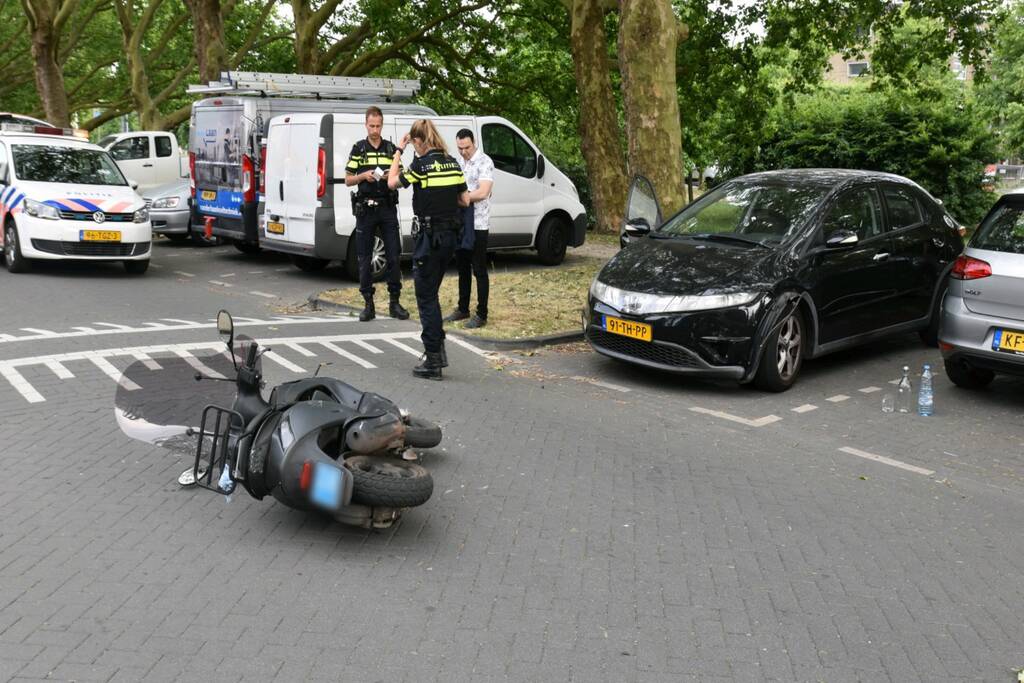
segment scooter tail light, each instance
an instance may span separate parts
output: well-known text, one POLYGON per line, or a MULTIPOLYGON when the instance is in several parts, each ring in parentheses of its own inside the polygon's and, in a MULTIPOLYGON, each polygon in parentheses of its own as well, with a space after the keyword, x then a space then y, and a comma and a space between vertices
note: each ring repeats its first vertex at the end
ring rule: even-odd
POLYGON ((299 480, 300 490, 304 491, 308 491, 312 478, 313 464, 311 461, 307 461, 303 464, 299 480))
POLYGON ((950 274, 953 279, 964 280, 971 280, 989 277, 992 275, 991 265, 988 262, 965 255, 961 255, 956 260, 950 274))

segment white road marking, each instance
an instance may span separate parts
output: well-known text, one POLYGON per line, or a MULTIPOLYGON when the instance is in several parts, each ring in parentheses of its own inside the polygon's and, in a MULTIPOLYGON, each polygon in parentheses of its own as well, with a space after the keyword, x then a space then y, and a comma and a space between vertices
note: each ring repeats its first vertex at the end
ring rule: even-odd
POLYGON ((272 351, 268 351, 263 354, 263 357, 273 361, 285 368, 293 372, 300 373, 306 373, 305 369, 295 364, 276 353, 272 351))
POLYGON ((281 268, 275 268, 274 270, 277 272, 284 272, 293 270, 294 269, 288 267, 285 267, 281 268))
POLYGON ((153 263, 151 263, 149 267, 151 267, 157 269, 161 269, 165 266, 159 264, 153 263))
POLYGON ((248 293, 250 294, 265 298, 273 299, 278 298, 276 295, 266 293, 254 290, 253 290, 248 293))
POLYGON ((233 277, 237 274, 235 273, 224 273, 226 274, 222 274, 218 277, 224 278, 233 277))
POLYGON ((306 357, 314 357, 317 355, 297 343, 289 343, 284 345, 287 347, 306 357))
POLYGON ((860 388, 858 391, 862 393, 867 394, 875 393, 883 390, 879 387, 869 386, 868 387, 860 388))
POLYGON ((373 369, 377 367, 369 362, 353 354, 331 342, 323 342, 322 345, 334 352, 368 369, 373 369))
POLYGON ((221 281, 213 280, 208 280, 209 283, 212 284, 219 286, 226 287, 230 288, 235 286, 233 284, 227 283, 221 281))
POLYGON ((897 380, 892 380, 887 383, 894 385, 898 385, 901 380, 899 379, 895 379, 897 380))
POLYGON ((931 476, 935 474, 935 471, 919 467, 883 456, 878 455, 850 447, 840 447, 839 451, 852 455, 895 467, 926 476, 931 476))
POLYGON ((384 352, 382 350, 364 341, 360 340, 353 340, 353 343, 363 348, 372 353, 378 354, 382 354, 384 352))
POLYGON ((45 401, 45 398, 29 384, 19 372, 12 367, 4 365, 0 365, 0 375, 4 376, 12 386, 16 390, 30 403, 36 403, 45 401))
POLYGON ((838 403, 849 400, 851 398, 847 395, 843 394, 839 394, 831 397, 826 398, 827 401, 834 403, 838 403))
MULTIPOLYGON (((396 347, 401 349, 414 356, 419 357, 423 355, 423 352, 412 348, 394 339, 389 338, 384 340, 389 343, 396 347)), ((418 337, 420 335, 414 335, 418 337)))
POLYGON ((781 418, 775 415, 770 415, 752 420, 723 412, 700 407, 690 407, 691 411, 716 417, 748 426, 753 427, 762 427, 781 420, 781 418))
POLYGON ((127 330, 133 329, 127 325, 111 323, 103 322, 94 322, 91 324, 98 326, 103 326, 108 327, 112 329, 127 330))
POLYGON ((174 273, 185 277, 191 278, 195 277, 195 274, 190 273, 182 271, 174 271, 174 273))
POLYGON ((179 357, 183 358, 188 364, 194 368, 201 374, 208 377, 212 377, 218 379, 227 379, 223 374, 209 367, 187 350, 180 349, 175 352, 179 357))
MULTIPOLYGON (((159 322, 142 322, 136 327, 122 326, 100 329, 88 327, 73 327, 74 331, 57 333, 49 330, 41 330, 37 328, 21 328, 33 334, 20 336, 0 334, 0 343, 31 341, 45 339, 87 337, 116 334, 126 334, 146 332, 212 329, 216 328, 215 321, 203 322, 164 318, 159 322)), ((345 315, 328 314, 321 316, 301 316, 293 317, 275 316, 265 319, 235 318, 235 327, 250 326, 273 326, 289 324, 318 324, 342 322, 353 322, 355 318, 345 315)), ((93 323, 112 326, 112 323, 93 323)))
POLYGON ((817 406, 810 404, 805 404, 791 409, 792 411, 800 414, 812 411, 817 409, 817 406))
POLYGON ((446 341, 451 341, 457 345, 462 347, 482 357, 490 358, 489 352, 485 351, 458 337, 453 335, 446 338, 446 341))
POLYGON ((74 378, 74 374, 61 364, 54 360, 49 360, 44 362, 56 375, 60 379, 70 379, 74 378))
POLYGON ((89 358, 97 367, 117 383, 127 390, 132 391, 141 389, 141 387, 126 377, 104 357, 97 355, 92 355, 89 358))
POLYGON ((571 379, 616 391, 624 393, 628 393, 632 391, 632 389, 623 386, 597 380, 593 378, 582 376, 573 376, 571 379))
POLYGON ((253 271, 248 271, 248 274, 261 274, 265 272, 261 270, 251 270, 253 271))
POLYGON ((130 353, 133 357, 142 362, 144 366, 151 370, 161 370, 162 366, 157 362, 144 353, 139 351, 130 353))

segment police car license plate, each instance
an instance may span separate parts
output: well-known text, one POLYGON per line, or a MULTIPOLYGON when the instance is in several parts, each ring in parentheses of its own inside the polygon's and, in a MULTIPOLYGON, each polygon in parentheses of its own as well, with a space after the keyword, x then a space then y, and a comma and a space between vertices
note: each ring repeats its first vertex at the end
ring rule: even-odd
POLYGON ((275 222, 268 222, 266 229, 268 233, 279 234, 284 234, 285 230, 285 227, 283 223, 275 222))
POLYGON ((996 329, 995 331, 992 345, 994 350, 1019 354, 1024 355, 1024 332, 1014 330, 996 329))
POLYGON ((609 316, 604 316, 604 326, 605 330, 611 333, 648 342, 652 342, 652 326, 648 324, 632 321, 624 320, 609 316))
POLYGON ((97 230, 82 230, 80 233, 80 241, 118 242, 121 241, 121 231, 97 230))
POLYGON ((205 190, 201 192, 201 199, 206 200, 212 201, 217 199, 217 191, 205 190))

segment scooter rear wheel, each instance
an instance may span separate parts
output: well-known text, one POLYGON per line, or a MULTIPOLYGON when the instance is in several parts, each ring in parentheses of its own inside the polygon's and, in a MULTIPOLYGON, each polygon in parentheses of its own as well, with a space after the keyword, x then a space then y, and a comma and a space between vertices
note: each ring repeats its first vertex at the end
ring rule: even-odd
POLYGON ((344 464, 353 475, 353 503, 371 506, 402 508, 420 506, 429 499, 433 490, 433 482, 430 473, 420 465, 389 457, 358 455, 344 459, 344 464))
POLYGON ((407 445, 417 448, 432 448, 438 445, 442 439, 442 433, 439 426, 427 420, 410 416, 407 421, 405 440, 407 445))

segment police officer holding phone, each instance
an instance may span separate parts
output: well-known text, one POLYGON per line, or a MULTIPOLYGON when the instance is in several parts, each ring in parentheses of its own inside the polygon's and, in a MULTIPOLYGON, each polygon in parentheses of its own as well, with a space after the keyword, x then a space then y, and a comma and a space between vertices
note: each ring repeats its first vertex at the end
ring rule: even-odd
POLYGON ((383 242, 387 270, 388 290, 390 298, 389 315, 402 320, 409 318, 409 312, 398 302, 402 286, 400 266, 401 242, 397 212, 397 193, 387 183, 387 171, 397 149, 393 143, 382 138, 383 113, 377 106, 371 106, 366 110, 365 119, 367 137, 353 146, 346 168, 345 186, 358 186, 352 197, 354 214, 356 218, 355 234, 360 286, 365 305, 358 319, 364 322, 375 318, 372 262, 375 239, 378 229, 383 242))
POLYGON ((413 270, 417 304, 422 327, 421 337, 426 354, 423 362, 412 370, 415 377, 442 380, 442 367, 448 366, 444 343, 444 333, 438 292, 447 266, 452 259, 461 226, 461 207, 470 206, 466 182, 458 162, 447 153, 446 145, 432 122, 422 119, 414 122, 409 132, 402 137, 389 171, 388 187, 392 189, 413 186, 414 236, 413 270), (416 157, 404 173, 401 168, 401 155, 409 141, 415 147, 416 157))

